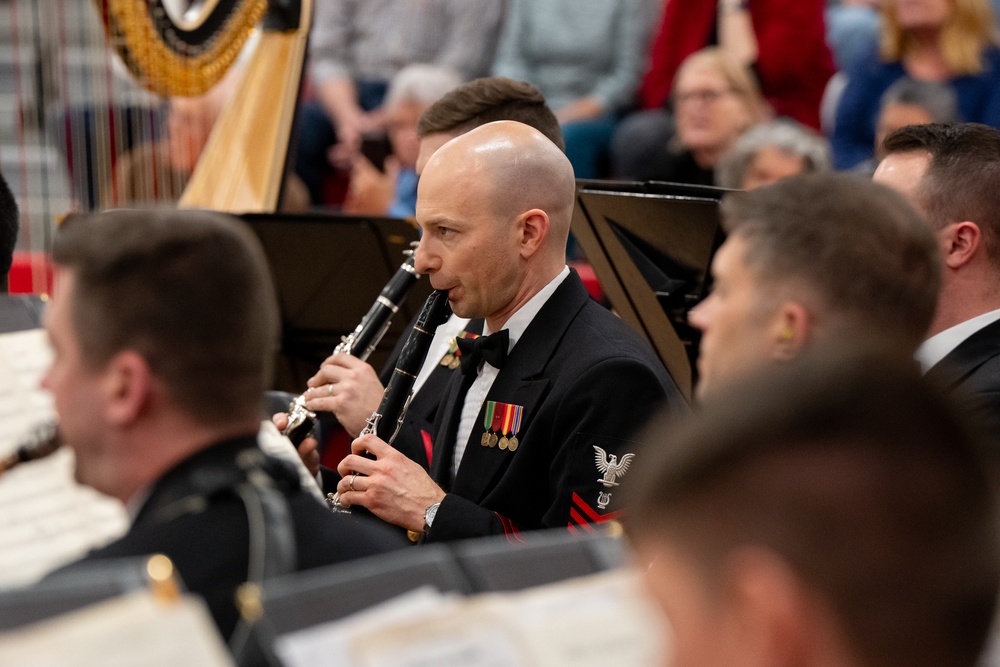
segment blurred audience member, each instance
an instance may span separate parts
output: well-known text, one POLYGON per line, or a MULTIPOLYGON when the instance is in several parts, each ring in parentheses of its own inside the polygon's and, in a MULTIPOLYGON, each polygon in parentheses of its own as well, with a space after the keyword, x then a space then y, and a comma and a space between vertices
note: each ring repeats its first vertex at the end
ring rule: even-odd
POLYGON ((876 157, 882 158, 882 144, 887 136, 906 126, 934 123, 954 123, 960 120, 954 90, 945 84, 931 81, 919 81, 907 77, 897 81, 889 87, 882 98, 876 134, 876 157))
POLYGON ((386 158, 382 169, 373 164, 365 155, 359 154, 354 158, 349 189, 344 205, 345 213, 359 215, 387 215, 397 217, 413 216, 415 212, 417 185, 416 165, 421 143, 417 128, 420 119, 425 110, 441 97, 462 83, 460 76, 454 71, 436 66, 419 64, 407 66, 393 77, 384 104, 387 131, 392 153, 386 158))
POLYGON ((142 144, 120 157, 115 166, 114 187, 102 189, 111 199, 103 203, 103 207, 174 202, 179 200, 195 167, 228 96, 219 86, 204 95, 192 98, 174 97, 167 102, 168 106, 165 135, 161 141, 142 144))
POLYGON ((673 117, 668 107, 669 96, 675 85, 675 77, 682 62, 697 50, 715 45, 753 70, 759 79, 761 91, 778 116, 788 116, 810 127, 819 129, 819 108, 826 83, 834 71, 833 61, 824 39, 824 0, 686 0, 667 3, 640 91, 641 112, 625 118, 616 131, 611 150, 613 172, 617 177, 634 178, 645 162, 659 159, 674 131, 673 117))
POLYGON ((710 185, 714 184, 714 170, 721 158, 748 129, 764 120, 767 110, 754 77, 750 70, 720 48, 707 48, 692 55, 681 65, 675 84, 673 99, 677 127, 676 135, 670 143, 669 150, 642 166, 634 176, 640 180, 653 180, 710 185))
POLYGON ((826 24, 826 38, 838 70, 847 71, 852 69, 868 56, 878 39, 880 20, 878 9, 882 0, 831 0, 825 14, 826 24))
POLYGON ((350 167, 366 136, 384 137, 386 120, 381 106, 390 81, 399 70, 410 64, 426 63, 448 68, 461 73, 464 79, 488 73, 493 57, 504 5, 496 0, 428 0, 417 3, 400 0, 324 0, 317 4, 311 38, 311 73, 317 99, 304 104, 300 110, 295 170, 306 184, 313 204, 324 204, 323 177, 331 163, 350 167))
POLYGON ((695 391, 701 400, 756 367, 798 356, 803 350, 837 341, 843 343, 895 346, 902 354, 911 355, 925 336, 934 314, 940 280, 940 264, 936 239, 924 219, 897 192, 856 175, 814 174, 791 177, 751 192, 730 194, 722 201, 723 225, 729 235, 716 254, 712 266, 713 286, 711 294, 688 314, 691 324, 702 331, 698 364, 700 379, 695 391))
MULTIPOLYGON (((196 97, 174 97, 169 99, 165 135, 160 141, 142 144, 119 157, 114 170, 114 187, 104 187, 102 191, 109 199, 103 203, 103 207, 134 206, 176 203, 181 197, 208 142, 216 122, 232 96, 238 76, 234 74, 226 78, 206 94, 196 97)), ((285 211, 302 211, 308 208, 308 196, 301 181, 292 174, 286 177, 278 207, 285 211)))
POLYGON ((874 149, 874 157, 861 163, 852 169, 857 172, 871 175, 876 171, 879 161, 884 157, 883 144, 887 136, 904 127, 934 123, 953 123, 958 121, 957 101, 953 89, 944 83, 929 81, 919 81, 905 76, 891 85, 882 96, 881 104, 876 129, 876 139, 874 149))
POLYGON ((779 120, 752 128, 736 141, 734 146, 724 157, 716 172, 716 183, 722 187, 749 190, 801 173, 825 172, 831 170, 831 163, 828 144, 822 136, 796 122, 788 120, 779 120))
POLYGON ((495 75, 532 83, 540 89, 562 125, 568 155, 577 178, 593 178, 601 175, 599 161, 605 153, 617 122, 618 112, 632 103, 638 87, 652 24, 660 6, 658 0, 512 0, 493 70, 495 75))
POLYGON ((704 404, 702 410, 680 425, 657 419, 646 432, 647 458, 635 481, 626 528, 645 567, 648 588, 667 615, 673 655, 669 664, 679 667, 767 666, 772 667, 975 667, 988 637, 1000 582, 996 499, 976 441, 947 401, 918 375, 911 361, 865 353, 811 355, 755 373, 704 404))
POLYGON ((891 84, 905 76, 919 80, 945 83, 955 91, 959 113, 963 120, 1000 126, 1000 57, 993 14, 988 0, 886 0, 883 6, 883 20, 878 53, 873 52, 848 74, 848 82, 838 102, 832 143, 836 168, 848 169, 872 157, 876 138, 876 126, 881 97, 891 84))

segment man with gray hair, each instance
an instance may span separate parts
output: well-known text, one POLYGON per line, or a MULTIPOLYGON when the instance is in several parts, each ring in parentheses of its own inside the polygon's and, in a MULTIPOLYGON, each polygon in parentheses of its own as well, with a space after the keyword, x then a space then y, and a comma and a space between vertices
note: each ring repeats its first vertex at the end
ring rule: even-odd
POLYGON ((785 119, 764 124, 752 128, 739 138, 733 147, 723 158, 716 172, 716 184, 725 188, 749 190, 778 181, 782 178, 801 173, 820 173, 830 171, 831 165, 829 144, 822 136, 797 122, 785 119))
POLYGON ((414 214, 418 173, 416 169, 421 140, 418 134, 418 123, 424 112, 439 99, 462 83, 458 72, 434 65, 416 64, 404 68, 392 78, 383 106, 389 143, 392 150, 381 165, 376 165, 362 153, 353 158, 350 185, 344 204, 344 213, 358 215, 387 215, 395 217, 410 217, 414 214))

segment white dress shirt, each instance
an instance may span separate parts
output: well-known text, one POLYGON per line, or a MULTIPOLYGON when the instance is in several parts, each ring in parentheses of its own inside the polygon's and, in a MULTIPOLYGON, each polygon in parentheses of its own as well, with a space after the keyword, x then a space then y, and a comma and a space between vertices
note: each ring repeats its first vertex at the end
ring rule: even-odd
POLYGON ((439 364, 441 360, 448 351, 452 340, 464 330, 470 320, 466 318, 461 318, 453 314, 446 322, 438 327, 433 338, 425 360, 414 382, 412 392, 416 394, 439 364))
POLYGON ((1000 319, 1000 308, 972 318, 940 332, 923 342, 919 347, 915 356, 925 373, 961 344, 965 340, 988 325, 1000 319))
MULTIPOLYGON (((484 361, 480 366, 477 377, 469 389, 465 399, 457 432, 451 470, 452 480, 456 476, 461 460, 483 404, 500 371, 484 361)), ((561 272, 509 318, 505 325, 509 335, 508 354, 512 351, 517 342, 539 311, 569 274, 569 266, 564 266, 561 272)), ((492 334, 485 325, 483 335, 492 334)))

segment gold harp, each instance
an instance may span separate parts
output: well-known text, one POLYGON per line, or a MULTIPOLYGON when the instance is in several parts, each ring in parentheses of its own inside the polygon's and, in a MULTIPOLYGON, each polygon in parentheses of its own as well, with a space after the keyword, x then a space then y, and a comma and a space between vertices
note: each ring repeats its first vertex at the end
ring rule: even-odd
POLYGON ((312 15, 312 0, 94 0, 111 43, 136 79, 152 91, 165 96, 202 94, 219 81, 236 59, 251 33, 259 27, 262 35, 233 96, 222 113, 178 204, 186 208, 206 208, 235 212, 272 212, 276 210, 286 169, 288 148, 302 76, 312 15))

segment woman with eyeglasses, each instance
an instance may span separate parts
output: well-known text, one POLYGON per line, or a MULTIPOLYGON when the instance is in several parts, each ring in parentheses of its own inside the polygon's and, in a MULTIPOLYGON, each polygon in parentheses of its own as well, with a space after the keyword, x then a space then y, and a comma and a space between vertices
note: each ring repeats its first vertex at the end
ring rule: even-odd
POLYGON ((639 175, 640 180, 654 180, 707 185, 714 185, 714 171, 721 157, 745 131, 768 118, 769 110, 751 70, 719 48, 711 47, 692 54, 681 64, 674 83, 672 101, 676 123, 676 134, 669 146, 670 150, 657 159, 645 163, 639 175))

